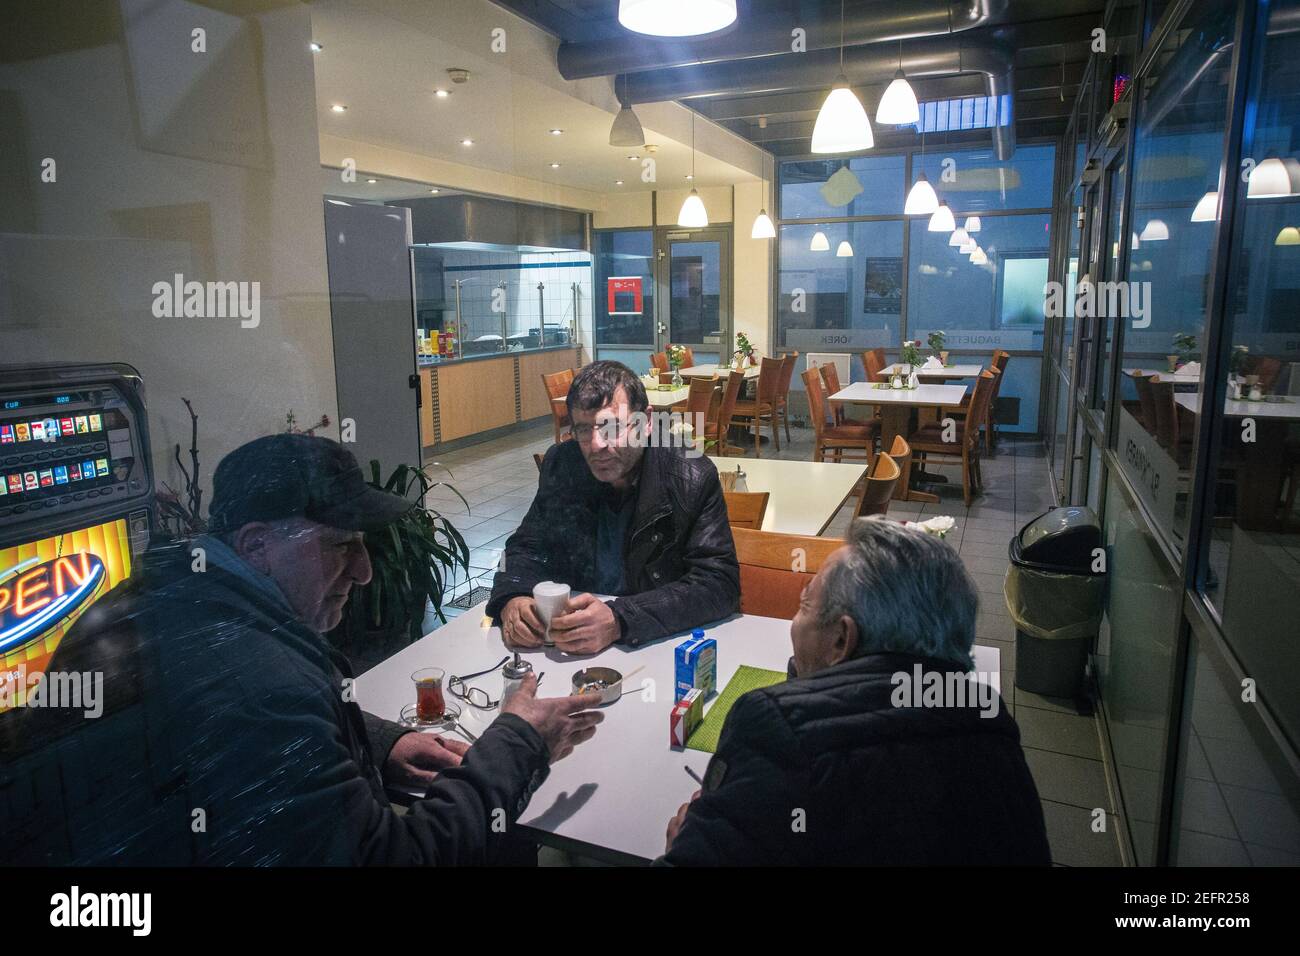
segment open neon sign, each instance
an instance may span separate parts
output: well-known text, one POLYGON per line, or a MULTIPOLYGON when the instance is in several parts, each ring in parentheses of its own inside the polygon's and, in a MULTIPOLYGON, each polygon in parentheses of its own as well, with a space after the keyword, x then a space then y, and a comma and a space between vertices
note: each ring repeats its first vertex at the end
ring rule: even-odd
POLYGON ((105 575, 105 565, 98 556, 89 552, 81 552, 73 555, 63 556, 29 567, 20 566, 0 575, 0 654, 9 651, 28 642, 82 607, 94 596, 105 575))

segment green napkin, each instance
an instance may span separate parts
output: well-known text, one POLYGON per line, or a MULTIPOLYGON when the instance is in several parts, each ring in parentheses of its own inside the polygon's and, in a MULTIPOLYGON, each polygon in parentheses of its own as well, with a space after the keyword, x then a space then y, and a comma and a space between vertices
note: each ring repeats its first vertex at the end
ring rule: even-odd
POLYGON ((742 665, 733 676, 717 699, 710 708, 703 721, 687 741, 687 748, 708 753, 715 753, 724 723, 733 705, 740 696, 749 691, 778 684, 787 680, 787 673, 742 665))

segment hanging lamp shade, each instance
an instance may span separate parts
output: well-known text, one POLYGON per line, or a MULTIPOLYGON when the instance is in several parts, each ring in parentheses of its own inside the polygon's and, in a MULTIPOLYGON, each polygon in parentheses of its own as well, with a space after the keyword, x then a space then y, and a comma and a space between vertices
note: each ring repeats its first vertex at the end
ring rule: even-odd
POLYGON ((873 147, 874 140, 870 122, 861 103, 849 87, 846 76, 841 74, 821 107, 813 131, 811 149, 812 153, 838 153, 865 150, 873 147))
POLYGON ((965 221, 963 227, 968 234, 973 234, 981 231, 981 220, 979 216, 969 216, 965 221))
POLYGON ((848 240, 842 240, 837 247, 836 256, 843 258, 853 256, 853 250, 848 240))
POLYGON ((1300 163, 1290 157, 1279 158, 1273 157, 1264 160, 1255 166, 1250 174, 1247 195, 1250 199, 1265 198, 1290 197, 1300 195, 1300 163))
POLYGON ((957 228, 952 233, 948 241, 948 245, 954 247, 960 247, 971 241, 967 231, 963 228, 957 228))
POLYGON ((809 249, 815 252, 828 251, 830 246, 826 235, 822 230, 817 230, 812 238, 809 249))
POLYGON ((1285 246, 1300 245, 1300 229, 1294 226, 1288 226, 1281 229, 1276 238, 1274 244, 1277 246, 1285 246))
POLYGON ((1210 222, 1217 220, 1218 196, 1218 191, 1207 191, 1196 204, 1191 216, 1190 222, 1210 222))
POLYGON ((644 135, 642 127, 632 107, 628 105, 623 105, 617 114, 612 124, 609 136, 609 145, 619 147, 640 147, 644 145, 644 135))
POLYGON ((955 218, 951 210, 946 203, 941 201, 929 220, 927 230, 931 232, 953 232, 956 228, 955 218))
POLYGON ((972 254, 978 247, 976 242, 973 238, 968 237, 967 241, 959 247, 959 252, 966 255, 972 254))
POLYGON ((1159 218, 1150 220, 1139 235, 1141 241, 1160 241, 1169 239, 1169 231, 1166 223, 1159 218))
POLYGON ((765 209, 762 209, 754 221, 751 232, 751 239, 767 239, 774 238, 776 234, 773 222, 767 213, 765 209))
POLYGON ((977 247, 976 251, 970 256, 970 261, 973 265, 980 266, 987 264, 988 260, 987 255, 983 249, 977 247))
POLYGON ((685 228, 701 228, 708 225, 708 219, 706 210, 702 200, 696 189, 692 188, 679 211, 678 226, 685 228))
POLYGON ((882 97, 877 110, 877 124, 904 125, 920 122, 919 105, 913 90, 900 69, 882 97))
POLYGON ((910 190, 906 199, 904 210, 904 215, 929 215, 934 213, 938 207, 937 195, 925 176, 922 172, 910 190))
POLYGON ((736 0, 620 0, 618 14, 619 23, 628 30, 646 35, 672 37, 695 36, 713 32, 728 26, 737 19, 736 0))

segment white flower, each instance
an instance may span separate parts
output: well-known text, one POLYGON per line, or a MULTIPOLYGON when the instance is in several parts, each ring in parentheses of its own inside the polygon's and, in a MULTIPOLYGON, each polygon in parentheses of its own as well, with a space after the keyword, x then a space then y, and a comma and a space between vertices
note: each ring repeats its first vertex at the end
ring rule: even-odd
POLYGON ((919 529, 942 538, 955 526, 955 519, 949 516, 937 516, 926 521, 914 523, 919 529))

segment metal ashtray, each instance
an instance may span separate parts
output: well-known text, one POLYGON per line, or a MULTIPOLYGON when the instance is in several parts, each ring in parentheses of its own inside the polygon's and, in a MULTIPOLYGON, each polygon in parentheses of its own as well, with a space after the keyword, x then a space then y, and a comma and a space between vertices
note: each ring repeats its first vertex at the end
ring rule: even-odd
POLYGON ((578 694, 594 691, 601 693, 601 705, 607 704, 619 699, 622 693, 622 683, 623 675, 618 671, 611 668, 598 666, 586 668, 578 671, 573 675, 572 681, 573 691, 578 694))

